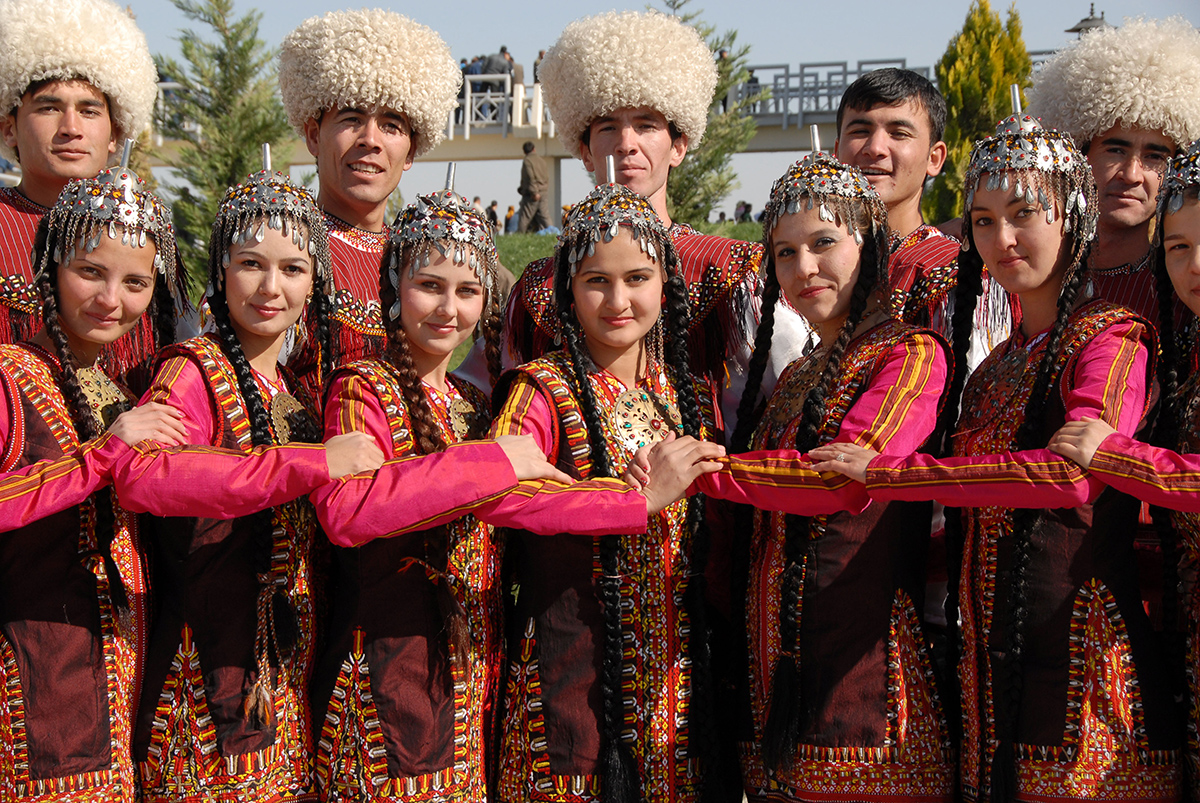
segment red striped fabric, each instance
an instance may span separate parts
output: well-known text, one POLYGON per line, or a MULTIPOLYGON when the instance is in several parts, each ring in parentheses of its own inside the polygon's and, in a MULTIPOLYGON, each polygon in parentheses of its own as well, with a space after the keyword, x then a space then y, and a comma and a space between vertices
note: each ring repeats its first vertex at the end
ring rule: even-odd
POLYGON ((32 282, 33 274, 30 256, 37 228, 41 219, 49 210, 28 200, 13 188, 0 188, 0 273, 5 276, 22 277, 28 282, 32 282))

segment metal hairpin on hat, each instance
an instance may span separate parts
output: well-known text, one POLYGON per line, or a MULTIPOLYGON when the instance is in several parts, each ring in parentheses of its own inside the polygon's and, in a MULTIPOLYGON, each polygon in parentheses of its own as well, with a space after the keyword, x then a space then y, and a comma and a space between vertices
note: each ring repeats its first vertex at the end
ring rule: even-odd
MULTIPOLYGON (((79 246, 88 254, 99 245, 102 233, 115 240, 119 236, 123 245, 140 248, 146 246, 148 235, 153 238, 156 248, 153 267, 175 287, 176 260, 173 228, 168 210, 128 165, 134 141, 128 138, 124 143, 120 165, 100 171, 94 178, 70 180, 47 215, 51 228, 63 230, 64 236, 60 238, 52 256, 56 263, 65 264, 73 260, 79 246)), ((49 255, 45 255, 38 267, 39 274, 46 269, 49 255)))
POLYGON ((821 220, 847 226, 858 244, 863 242, 861 229, 867 224, 873 232, 887 226, 886 210, 878 194, 859 170, 840 162, 830 155, 821 151, 819 128, 815 125, 810 126, 811 152, 793 165, 773 185, 770 198, 762 217, 765 238, 769 239, 774 228, 784 215, 816 208, 821 220), (863 211, 867 219, 860 219, 863 211))
MULTIPOLYGON (((312 256, 315 273, 326 282, 332 277, 332 271, 327 242, 320 233, 314 238, 314 230, 323 229, 322 217, 310 190, 295 183, 286 175, 273 171, 270 144, 264 142, 261 148, 262 170, 250 175, 242 182, 228 189, 220 206, 213 224, 213 237, 225 244, 221 256, 221 269, 228 268, 231 263, 230 248, 250 242, 263 243, 268 228, 279 232, 290 239, 299 250, 312 256)), ((223 270, 213 270, 209 291, 223 285, 223 270)))
MULTIPOLYGON (((1020 87, 1015 84, 1010 87, 1013 114, 998 124, 994 135, 975 143, 964 178, 966 209, 970 208, 983 175, 987 175, 986 189, 1007 191, 1010 187, 1029 204, 1037 203, 1045 210, 1047 221, 1052 223, 1059 214, 1054 197, 1061 198, 1065 232, 1082 225, 1081 236, 1090 239, 1095 232, 1095 213, 1089 214, 1090 172, 1070 135, 1042 127, 1039 121, 1021 111, 1020 87)), ((969 248, 969 225, 965 230, 963 251, 969 248)))
POLYGON ((402 253, 404 246, 416 246, 408 266, 409 279, 413 277, 418 269, 430 265, 433 249, 456 264, 466 264, 473 270, 489 297, 495 287, 496 253, 490 224, 461 196, 454 191, 456 163, 450 162, 447 167, 446 182, 444 191, 418 196, 414 203, 401 210, 393 224, 390 239, 390 257, 387 276, 391 285, 397 292, 397 298, 388 311, 389 320, 398 320, 400 312, 399 289, 402 253))

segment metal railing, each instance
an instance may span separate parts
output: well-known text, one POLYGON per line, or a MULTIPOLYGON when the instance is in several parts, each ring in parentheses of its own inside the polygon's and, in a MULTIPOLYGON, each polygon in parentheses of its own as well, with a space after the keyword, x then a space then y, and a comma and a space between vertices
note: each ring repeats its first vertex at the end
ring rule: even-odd
POLYGON ((515 128, 526 129, 532 128, 539 139, 545 132, 552 137, 556 130, 543 101, 540 83, 529 87, 522 84, 513 84, 509 74, 486 74, 482 75, 465 75, 463 91, 447 124, 447 138, 454 139, 457 135, 469 140, 473 131, 478 134, 499 134, 506 138, 515 128))

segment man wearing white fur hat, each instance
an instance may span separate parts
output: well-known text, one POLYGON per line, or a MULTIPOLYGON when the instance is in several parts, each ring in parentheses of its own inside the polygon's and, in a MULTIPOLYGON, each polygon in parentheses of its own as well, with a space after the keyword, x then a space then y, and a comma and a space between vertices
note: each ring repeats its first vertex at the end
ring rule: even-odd
POLYGON ((0 343, 30 339, 40 329, 40 308, 29 259, 38 224, 70 179, 92 177, 105 167, 124 137, 136 138, 149 125, 157 91, 157 74, 144 37, 129 14, 109 0, 1 0, 0 11, 0 155, 21 164, 22 179, 16 188, 0 188, 0 343))
MULTIPOLYGON (((616 181, 647 197, 675 242, 692 303, 692 364, 698 373, 728 380, 721 403, 731 432, 757 321, 755 296, 762 293, 757 271, 762 257, 762 246, 698 233, 692 226, 671 221, 667 201, 668 175, 703 138, 718 76, 712 53, 696 30, 673 17, 659 13, 612 12, 578 20, 568 25, 539 66, 539 79, 562 145, 602 182, 616 181), (604 174, 607 156, 615 158, 615 177, 604 174)), ((530 264, 514 288, 508 307, 508 357, 522 363, 550 350, 558 329, 549 300, 554 267, 548 259, 530 264)), ((798 354, 810 331, 794 313, 781 310, 776 322, 775 340, 764 388, 769 392, 779 371, 798 354)))
MULTIPOLYGON (((461 84, 461 71, 438 33, 401 15, 379 9, 332 12, 305 20, 282 41, 279 74, 281 93, 289 120, 316 159, 319 182, 318 202, 327 219, 336 293, 332 336, 338 364, 379 352, 384 338, 379 306, 379 264, 388 236, 386 216, 387 200, 415 159, 441 142, 461 84)), ((302 377, 318 363, 310 349, 302 349, 290 362, 302 377)))
POLYGON ((1097 183, 1100 218, 1089 262, 1091 284, 1096 296, 1127 306, 1154 322, 1158 310, 1149 237, 1161 175, 1172 155, 1200 136, 1200 95, 1195 88, 1200 75, 1200 32, 1182 17, 1162 20, 1131 19, 1121 27, 1093 31, 1060 51, 1044 64, 1029 92, 1031 114, 1042 118, 1044 125, 1071 133, 1085 152, 1097 183))

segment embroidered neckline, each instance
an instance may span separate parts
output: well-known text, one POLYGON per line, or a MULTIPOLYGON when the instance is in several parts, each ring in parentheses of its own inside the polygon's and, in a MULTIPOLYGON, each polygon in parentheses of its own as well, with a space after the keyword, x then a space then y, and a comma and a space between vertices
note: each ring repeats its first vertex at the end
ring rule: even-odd
MULTIPOLYGON (((1148 250, 1146 254, 1138 260, 1111 268, 1102 269, 1093 267, 1089 264, 1089 271, 1097 275, 1105 276, 1128 275, 1141 272, 1149 266, 1153 250, 1148 250)), ((1093 261, 1093 257, 1089 254, 1089 263, 1093 261)))
POLYGON ((329 233, 335 234, 361 250, 376 251, 382 253, 387 243, 390 231, 386 225, 382 232, 374 232, 353 225, 324 210, 323 212, 329 233))
POLYGON ((49 212, 50 208, 41 205, 33 201, 23 194, 15 187, 6 188, 6 193, 12 200, 15 206, 24 207, 23 211, 39 214, 43 216, 49 212))

